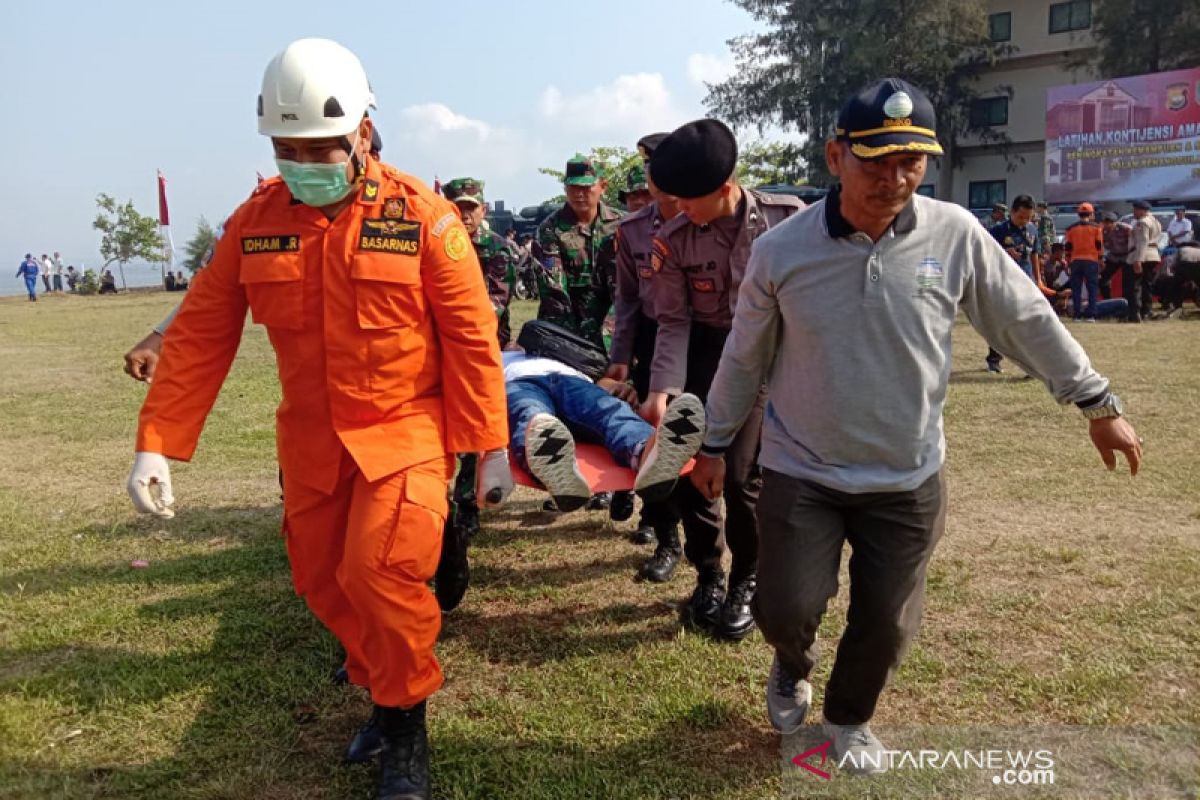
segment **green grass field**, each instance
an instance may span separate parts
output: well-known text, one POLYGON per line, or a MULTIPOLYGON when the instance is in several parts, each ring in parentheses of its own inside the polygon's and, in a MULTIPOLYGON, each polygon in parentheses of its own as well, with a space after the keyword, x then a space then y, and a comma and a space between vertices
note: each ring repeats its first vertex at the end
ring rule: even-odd
MULTIPOLYGON (((440 798, 561 798, 979 797, 1196 797, 1200 754, 1200 313, 1180 320, 1132 327, 1104 324, 1071 327, 1121 395, 1146 444, 1142 475, 1104 471, 1077 412, 1057 407, 1039 383, 983 372, 984 344, 964 323, 957 332, 955 370, 948 409, 950 520, 931 570, 925 623, 917 644, 882 701, 875 723, 889 744, 934 748, 1007 737, 1030 748, 1056 742, 1056 785, 1028 791, 953 772, 900 772, 870 781, 839 775, 827 782, 785 765, 787 756, 821 741, 815 728, 782 745, 766 722, 761 692, 771 653, 758 635, 735 647, 679 631, 674 612, 695 578, 689 566, 663 587, 633 581, 634 570, 650 552, 623 539, 632 522, 615 526, 600 514, 543 515, 538 494, 522 490, 507 508, 487 515, 473 550, 474 584, 461 609, 446 620, 439 649, 448 683, 430 704, 435 784, 440 798)), ((150 293, 109 297, 0 298, 0 798, 371 798, 372 770, 340 766, 341 749, 370 706, 362 692, 328 684, 338 648, 292 592, 282 541, 273 442, 273 408, 279 394, 266 336, 252 326, 192 463, 174 468, 178 516, 167 523, 136 517, 123 491, 143 387, 121 373, 121 354, 166 312, 176 297, 150 293)), ((823 662, 814 680, 819 699, 844 617, 844 589, 821 630, 823 662)))

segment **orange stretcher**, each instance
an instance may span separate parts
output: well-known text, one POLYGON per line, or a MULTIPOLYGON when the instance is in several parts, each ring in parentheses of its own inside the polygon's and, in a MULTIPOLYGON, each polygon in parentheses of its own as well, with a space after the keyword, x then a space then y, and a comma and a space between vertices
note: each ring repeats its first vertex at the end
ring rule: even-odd
MULTIPOLYGON (((601 445, 576 442, 576 460, 582 473, 593 493, 632 490, 634 486, 635 471, 616 464, 609 452, 601 445)), ((515 484, 540 489, 544 488, 533 476, 522 470, 510 456, 510 466, 515 484)), ((691 472, 694 461, 689 461, 681 471, 681 476, 691 472)))

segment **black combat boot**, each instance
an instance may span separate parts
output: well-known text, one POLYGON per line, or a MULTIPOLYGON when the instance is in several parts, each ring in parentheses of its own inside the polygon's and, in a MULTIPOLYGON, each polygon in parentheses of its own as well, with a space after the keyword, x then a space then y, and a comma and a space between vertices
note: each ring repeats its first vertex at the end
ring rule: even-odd
POLYGON ((377 705, 367 722, 362 725, 355 734, 344 755, 343 760, 347 763, 364 763, 369 761, 381 752, 382 747, 379 714, 379 708, 377 705))
POLYGON ((669 581, 673 575, 681 557, 681 546, 677 529, 673 526, 670 531, 659 538, 657 547, 652 557, 644 563, 639 572, 639 577, 645 580, 658 583, 664 583, 669 581))
POLYGON ((717 634, 722 638, 733 641, 740 641, 754 629, 755 623, 751 610, 751 605, 756 589, 756 575, 752 574, 733 582, 726 597, 720 613, 720 622, 717 634))
POLYGON ((681 620, 685 626, 713 633, 719 625, 722 608, 725 598, 725 575, 720 569, 699 573, 697 580, 697 585, 693 593, 681 610, 681 620))
POLYGON ((407 710, 398 708, 378 707, 380 725, 382 733, 380 759, 381 769, 377 800, 431 800, 431 784, 429 770, 429 754, 426 725, 426 702, 422 702, 407 710))

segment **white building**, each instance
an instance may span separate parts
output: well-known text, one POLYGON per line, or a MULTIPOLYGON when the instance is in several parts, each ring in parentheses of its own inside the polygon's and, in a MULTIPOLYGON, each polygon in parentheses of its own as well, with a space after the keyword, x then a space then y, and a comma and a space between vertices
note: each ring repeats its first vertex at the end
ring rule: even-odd
MULTIPOLYGON (((953 171, 951 195, 944 198, 973 209, 985 209, 997 202, 1009 203, 1020 193, 1041 199, 1044 189, 1047 88, 1096 80, 1091 69, 1071 70, 1069 61, 1093 54, 1096 46, 1092 34, 1092 0, 988 0, 988 27, 993 41, 1009 45, 1013 50, 979 78, 980 97, 971 110, 974 121, 1009 137, 1008 162, 995 146, 983 145, 976 135, 958 142, 958 154, 962 165, 953 171)), ((932 163, 922 193, 933 194, 938 183, 938 169, 932 163)))

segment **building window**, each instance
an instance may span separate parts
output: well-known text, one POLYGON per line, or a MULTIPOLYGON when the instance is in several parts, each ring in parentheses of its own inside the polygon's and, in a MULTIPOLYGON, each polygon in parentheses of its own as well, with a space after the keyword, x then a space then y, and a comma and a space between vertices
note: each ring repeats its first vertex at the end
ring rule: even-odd
POLYGON ((990 181, 974 181, 969 183, 969 208, 988 209, 998 203, 1004 203, 1007 193, 1006 180, 994 180, 990 181))
POLYGON ((1053 34, 1086 29, 1091 27, 1091 0, 1072 0, 1068 2, 1051 4, 1049 11, 1049 32, 1053 34))
POLYGON ((930 183, 919 185, 916 191, 917 194, 932 198, 935 197, 935 184, 930 183))
POLYGON ((1012 16, 1011 12, 1002 12, 989 15, 989 33, 991 41, 996 42, 1006 42, 1011 40, 1011 26, 1012 16))
POLYGON ((1008 121, 1008 97, 995 97, 993 98, 982 98, 972 101, 970 108, 970 125, 975 128, 980 128, 1006 125, 1008 121))

